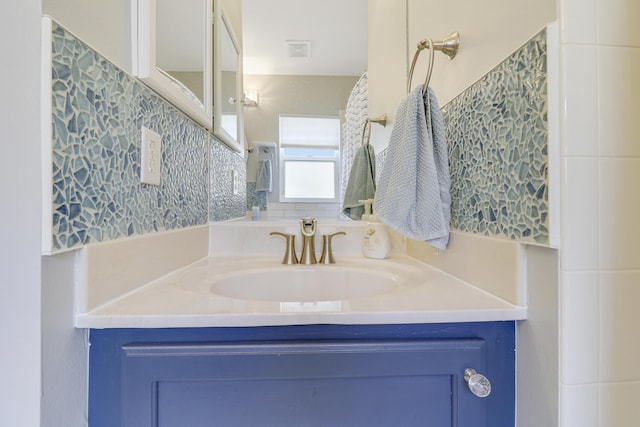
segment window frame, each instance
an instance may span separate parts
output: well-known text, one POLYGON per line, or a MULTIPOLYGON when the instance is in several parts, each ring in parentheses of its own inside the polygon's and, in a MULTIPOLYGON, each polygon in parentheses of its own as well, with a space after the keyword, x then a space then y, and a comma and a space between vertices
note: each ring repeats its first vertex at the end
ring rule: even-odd
POLYGON ((334 119, 338 121, 338 125, 340 128, 340 116, 306 115, 279 114, 279 165, 278 169, 279 173, 279 202, 284 203, 338 203, 340 198, 340 188, 341 184, 340 175, 340 169, 341 165, 340 158, 340 145, 341 143, 340 132, 338 133, 337 146, 334 148, 323 146, 295 146, 283 147, 281 143, 281 117, 315 118, 334 119), (286 164, 289 161, 300 161, 311 162, 332 163, 334 166, 334 198, 297 198, 285 196, 286 164), (304 155, 287 155, 284 151, 288 148, 294 148, 300 150, 308 149, 311 150, 327 150, 335 155, 323 157, 304 155))

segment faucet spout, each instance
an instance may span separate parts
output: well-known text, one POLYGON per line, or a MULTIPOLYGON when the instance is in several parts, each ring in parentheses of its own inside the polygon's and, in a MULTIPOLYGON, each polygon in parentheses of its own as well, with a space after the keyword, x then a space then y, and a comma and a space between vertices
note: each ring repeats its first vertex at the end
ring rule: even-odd
POLYGON ((303 237, 303 247, 301 256, 299 262, 301 264, 315 264, 317 263, 315 251, 315 236, 317 225, 317 220, 313 218, 304 218, 300 221, 301 233, 303 237))

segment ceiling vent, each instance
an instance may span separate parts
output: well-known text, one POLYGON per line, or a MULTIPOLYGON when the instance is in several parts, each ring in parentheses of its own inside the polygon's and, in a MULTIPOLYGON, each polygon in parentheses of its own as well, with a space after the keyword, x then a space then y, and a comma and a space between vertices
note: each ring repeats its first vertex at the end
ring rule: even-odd
POLYGON ((311 58, 311 41, 286 41, 287 58, 311 58))

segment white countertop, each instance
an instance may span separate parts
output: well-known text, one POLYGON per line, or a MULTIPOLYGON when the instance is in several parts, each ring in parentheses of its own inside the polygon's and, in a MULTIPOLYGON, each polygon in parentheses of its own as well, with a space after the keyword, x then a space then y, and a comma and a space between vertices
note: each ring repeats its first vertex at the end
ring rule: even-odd
MULTIPOLYGON (((203 259, 189 266, 176 271, 87 312, 76 314, 75 323, 78 328, 163 328, 196 327, 263 326, 315 324, 384 324, 474 322, 514 320, 526 319, 527 307, 514 305, 410 257, 398 256, 383 260, 372 260, 354 257, 342 257, 335 266, 355 264, 369 270, 406 268, 413 271, 411 280, 390 292, 338 301, 287 302, 234 298, 212 293, 207 286, 202 286, 203 278, 258 268, 287 268, 280 264, 280 256, 225 257, 216 256, 203 259)), ((318 264, 317 268, 332 268, 318 264)))

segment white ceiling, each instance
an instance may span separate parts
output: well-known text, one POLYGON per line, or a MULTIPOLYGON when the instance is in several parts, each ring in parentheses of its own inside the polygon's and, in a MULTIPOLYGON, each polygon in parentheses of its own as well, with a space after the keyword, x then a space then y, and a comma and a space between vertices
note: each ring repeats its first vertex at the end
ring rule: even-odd
POLYGON ((243 0, 243 65, 245 74, 341 75, 360 76, 367 68, 367 0, 243 0), (286 41, 311 41, 311 58, 287 58, 286 41))

